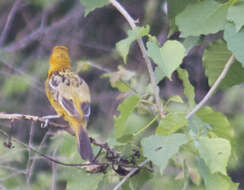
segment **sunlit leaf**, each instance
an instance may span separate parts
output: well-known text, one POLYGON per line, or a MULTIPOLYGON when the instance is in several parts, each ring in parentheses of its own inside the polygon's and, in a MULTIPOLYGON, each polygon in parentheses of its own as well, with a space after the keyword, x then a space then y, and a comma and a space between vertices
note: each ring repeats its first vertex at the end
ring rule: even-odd
POLYGON ((158 82, 164 78, 164 77, 168 77, 170 80, 172 74, 179 66, 182 62, 183 59, 185 55, 185 49, 183 45, 179 42, 174 40, 168 40, 161 48, 156 44, 152 42, 148 42, 147 45, 148 50, 148 54, 153 60, 157 65, 155 72, 155 74, 157 81, 158 82))
POLYGON ((186 113, 175 112, 171 112, 166 115, 166 117, 161 119, 158 126, 156 130, 156 134, 166 136, 164 135, 169 135, 175 132, 185 126, 187 126, 188 122, 186 118, 186 113))
POLYGON ((139 103, 140 99, 139 97, 135 95, 132 95, 128 97, 119 105, 118 110, 120 112, 119 116, 114 116, 115 134, 117 138, 121 137, 125 132, 126 127, 125 125, 127 120, 131 114, 134 110, 138 103, 139 103))
POLYGON ((229 141, 225 139, 221 138, 215 138, 201 137, 199 140, 199 145, 198 149, 199 149, 200 156, 205 162, 211 173, 221 172, 223 175, 227 175, 226 170, 227 165, 231 152, 231 146, 229 141))

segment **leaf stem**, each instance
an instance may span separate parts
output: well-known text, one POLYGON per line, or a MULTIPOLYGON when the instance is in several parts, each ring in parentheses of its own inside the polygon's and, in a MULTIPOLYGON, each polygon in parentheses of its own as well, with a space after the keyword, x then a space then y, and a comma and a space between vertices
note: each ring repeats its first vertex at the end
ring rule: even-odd
POLYGON ((221 73, 213 85, 205 96, 195 107, 192 111, 187 114, 186 119, 188 119, 198 111, 209 99, 213 94, 220 84, 225 77, 230 67, 234 61, 235 59, 234 55, 232 54, 231 56, 224 67, 223 71, 221 73))
POLYGON ((133 134, 133 136, 137 136, 138 135, 151 126, 157 119, 158 115, 156 115, 146 126, 138 130, 138 131, 133 134))
MULTIPOLYGON (((147 54, 147 52, 143 42, 141 38, 137 40, 137 42, 141 51, 142 55, 145 60, 145 61, 149 75, 152 86, 153 87, 154 95, 157 107, 159 111, 161 117, 164 117, 163 109, 163 105, 161 103, 159 93, 159 89, 157 85, 156 80, 154 76, 152 64, 147 54)), ((132 29, 134 29, 136 26, 136 20, 134 20, 121 4, 118 1, 114 0, 110 0, 110 3, 122 14, 129 24, 132 29)))

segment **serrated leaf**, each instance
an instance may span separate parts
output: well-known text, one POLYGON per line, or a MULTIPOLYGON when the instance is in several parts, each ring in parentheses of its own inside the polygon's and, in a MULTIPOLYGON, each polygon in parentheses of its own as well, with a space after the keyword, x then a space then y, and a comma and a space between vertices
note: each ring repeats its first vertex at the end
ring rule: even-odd
POLYGON ((232 182, 230 178, 230 177, 219 174, 211 174, 211 173, 207 167, 203 160, 200 159, 198 162, 198 169, 200 173, 200 174, 203 178, 206 189, 207 190, 237 190, 239 185, 240 184, 234 183, 232 182))
POLYGON ((209 124, 213 127, 213 132, 219 137, 225 138, 229 140, 231 140, 233 136, 233 129, 232 129, 229 121, 228 120, 225 115, 219 112, 215 112, 212 108, 208 107, 204 107, 200 109, 196 114, 201 120, 209 124))
POLYGON ((116 44, 116 48, 117 50, 123 58, 124 63, 128 62, 127 61, 127 56, 129 52, 130 46, 132 42, 140 38, 149 34, 150 29, 149 25, 148 25, 141 27, 137 27, 132 30, 128 30, 128 36, 127 38, 122 40, 117 43, 116 44))
POLYGON ((67 189, 68 190, 80 189, 85 190, 96 190, 98 187, 99 183, 103 180, 104 176, 103 174, 90 174, 82 170, 75 168, 70 168, 68 169, 67 169, 65 173, 66 173, 67 189))
POLYGON ((157 128, 156 129, 156 134, 164 136, 169 135, 175 132, 188 124, 188 120, 186 118, 186 113, 174 112, 170 112, 172 113, 168 113, 165 118, 161 119, 157 128))
POLYGON ((176 25, 178 26, 181 33, 181 37, 196 36, 203 34, 215 33, 219 31, 224 29, 224 26, 226 22, 226 16, 228 7, 226 4, 222 4, 215 2, 217 1, 209 0, 205 0, 207 1, 202 1, 191 4, 188 5, 181 13, 176 16, 176 25))
MULTIPOLYGON (((232 53, 227 49, 226 44, 224 41, 220 40, 215 43, 212 44, 204 50, 203 59, 203 65, 205 69, 205 73, 208 78, 208 82, 210 86, 212 86, 219 76, 224 68, 226 63, 230 57, 232 53)), ((231 87, 235 85, 239 84, 244 81, 244 69, 239 62, 235 60, 235 61, 231 66, 227 74, 220 84, 219 88, 224 89, 231 87)))
POLYGON ((172 74, 179 66, 182 62, 182 61, 185 56, 185 50, 183 45, 179 42, 175 40, 169 40, 160 48, 159 49, 158 45, 152 42, 147 42, 148 54, 153 60, 157 65, 155 72, 155 74, 157 82, 158 82, 167 76, 170 80, 172 74))
POLYGON ((244 1, 242 0, 240 0, 228 9, 227 18, 229 20, 234 22, 235 24, 236 31, 238 32, 244 24, 243 14, 244 10, 244 1))
POLYGON ((193 107, 195 105, 195 101, 194 99, 195 95, 194 88, 190 82, 189 80, 189 76, 187 70, 186 70, 179 68, 178 67, 177 71, 179 78, 182 80, 184 88, 184 93, 187 99, 190 106, 191 107, 193 107))
POLYGON ((244 55, 242 50, 244 49, 244 28, 243 28, 238 32, 236 32, 234 24, 230 23, 229 23, 225 25, 224 34, 224 39, 225 39, 227 43, 228 49, 232 51, 236 58, 242 65, 243 68, 244 66, 244 55))
POLYGON ((231 152, 231 146, 229 141, 225 139, 221 138, 216 138, 200 137, 199 142, 198 151, 199 149, 200 156, 205 162, 209 169, 212 174, 218 172, 222 173, 223 175, 227 175, 226 170, 227 165, 231 152))
POLYGON ((132 95, 128 97, 119 105, 118 110, 120 113, 118 117, 114 116, 114 120, 115 132, 116 138, 118 138, 124 135, 125 133, 126 126, 125 125, 127 120, 131 114, 134 110, 138 103, 139 103, 140 99, 139 97, 135 95, 132 95))
POLYGON ((154 163, 152 164, 154 164, 159 167, 161 173, 163 173, 163 171, 166 167, 169 159, 179 151, 180 146, 186 143, 187 139, 185 135, 183 134, 173 134, 169 136, 165 136, 153 135, 143 139, 141 143, 144 156, 146 157, 154 163))
POLYGON ((104 6, 109 4, 109 0, 80 0, 80 3, 84 6, 85 10, 85 12, 84 16, 86 16, 91 12, 97 8, 100 8, 104 6))

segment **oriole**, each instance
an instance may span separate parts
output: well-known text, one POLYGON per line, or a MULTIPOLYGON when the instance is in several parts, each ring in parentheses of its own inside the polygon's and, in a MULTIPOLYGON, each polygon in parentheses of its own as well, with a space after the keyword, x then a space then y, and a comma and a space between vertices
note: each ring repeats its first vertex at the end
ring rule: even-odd
POLYGON ((89 138, 87 134, 86 128, 90 113, 90 95, 89 88, 85 81, 77 75, 72 72, 70 64, 70 58, 68 52, 68 48, 64 46, 57 46, 53 48, 49 61, 50 67, 49 66, 48 76, 45 83, 45 89, 47 97, 58 115, 63 117, 68 122, 70 126, 74 131, 77 139, 79 151, 80 154, 83 159, 92 162, 94 158, 89 138))

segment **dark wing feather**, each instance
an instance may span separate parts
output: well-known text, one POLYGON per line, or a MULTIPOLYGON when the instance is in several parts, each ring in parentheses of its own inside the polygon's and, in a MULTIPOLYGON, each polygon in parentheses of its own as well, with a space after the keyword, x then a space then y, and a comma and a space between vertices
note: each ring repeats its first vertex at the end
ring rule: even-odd
POLYGON ((78 120, 82 120, 81 116, 80 115, 77 110, 76 110, 72 100, 69 100, 61 96, 59 98, 59 102, 61 105, 66 111, 67 113, 68 111, 68 114, 74 117, 78 120))

